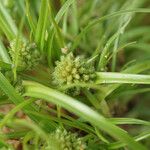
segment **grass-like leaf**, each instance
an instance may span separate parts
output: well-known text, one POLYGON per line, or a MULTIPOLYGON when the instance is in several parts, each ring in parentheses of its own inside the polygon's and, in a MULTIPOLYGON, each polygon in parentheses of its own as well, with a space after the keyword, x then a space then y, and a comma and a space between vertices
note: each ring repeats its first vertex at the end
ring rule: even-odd
POLYGON ((114 137, 121 140, 124 143, 128 144, 128 145, 131 149, 135 150, 139 148, 142 150, 146 149, 141 145, 140 144, 135 142, 128 134, 121 129, 115 126, 108 121, 102 116, 91 109, 85 105, 68 96, 49 88, 39 84, 32 82, 27 82, 27 81, 23 83, 26 87, 26 96, 29 96, 37 98, 41 98, 53 103, 61 106, 74 113, 83 118, 87 121, 91 123, 101 129, 105 131, 114 137))

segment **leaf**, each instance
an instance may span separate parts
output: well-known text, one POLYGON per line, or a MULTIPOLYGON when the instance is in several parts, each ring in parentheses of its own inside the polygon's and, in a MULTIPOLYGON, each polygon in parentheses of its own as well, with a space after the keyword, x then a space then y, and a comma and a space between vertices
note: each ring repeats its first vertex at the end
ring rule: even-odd
POLYGON ((30 104, 36 100, 34 99, 29 99, 31 100, 24 101, 11 110, 8 114, 7 112, 7 116, 6 114, 4 118, 2 119, 4 120, 1 120, 0 124, 0 128, 2 128, 7 122, 8 121, 11 119, 12 119, 13 115, 15 115, 15 113, 22 109, 24 107, 30 104))
MULTIPOLYGON (((141 141, 142 140, 150 137, 150 130, 146 131, 142 133, 135 137, 133 138, 137 141, 141 141)), ((121 142, 117 142, 109 144, 108 148, 111 149, 117 149, 125 146, 126 145, 121 142)), ((140 150, 140 149, 139 148, 139 150, 140 150)))
POLYGON ((62 107, 63 107, 73 113, 81 117, 85 120, 89 122, 95 126, 108 133, 115 138, 118 139, 129 146, 131 150, 136 150, 138 149, 145 150, 146 148, 140 144, 135 142, 127 133, 118 127, 112 124, 106 119, 101 115, 90 108, 84 104, 78 101, 73 98, 59 92, 55 90, 44 86, 40 84, 28 81, 24 81, 24 84, 26 88, 26 91, 25 96, 29 96, 37 98, 45 99, 46 101, 51 102, 62 107))
POLYGON ((72 3, 76 0, 67 0, 61 8, 57 14, 55 18, 56 22, 59 23, 62 17, 68 9, 69 8, 71 4, 74 4, 72 3))
MULTIPOLYGON (((3 75, 0 71, 0 87, 10 99, 15 105, 17 105, 23 102, 24 100, 24 98, 17 93, 13 87, 3 75)), ((37 111, 37 108, 33 105, 29 105, 27 106, 23 109, 25 112, 29 110, 36 111, 37 111)), ((43 121, 43 125, 44 124, 46 125, 44 126, 46 130, 48 130, 52 129, 52 127, 50 123, 51 122, 47 122, 43 121)), ((33 116, 35 115, 31 115, 27 113, 31 119, 32 119, 36 122, 39 123, 39 119, 40 118, 33 116)), ((40 122, 42 122, 42 118, 41 120, 40 122)))
POLYGON ((111 83, 116 83, 123 84, 121 83, 136 84, 150 84, 150 75, 145 75, 129 74, 123 73, 107 72, 98 72, 96 73, 97 75, 96 84, 106 83, 104 84, 111 83))
MULTIPOLYGON (((149 60, 146 60, 142 62, 139 62, 136 64, 132 66, 127 68, 128 69, 123 70, 122 73, 139 73, 147 70, 150 69, 150 64, 149 66, 150 62, 149 60)), ((116 89, 121 85, 123 84, 118 84, 120 83, 116 84, 109 85, 106 87, 102 87, 101 90, 105 92, 101 93, 104 95, 102 95, 103 99, 104 99, 116 89)))
POLYGON ((24 1, 26 2, 26 15, 31 29, 34 34, 35 34, 36 27, 30 12, 29 0, 24 1))
POLYGON ((46 30, 48 19, 48 11, 49 13, 48 8, 48 0, 42 0, 41 2, 41 6, 39 14, 39 17, 36 29, 35 36, 35 40, 39 47, 40 47, 41 51, 43 51, 44 45, 45 36, 46 30))
POLYGON ((4 32, 9 39, 13 39, 17 34, 17 28, 13 20, 10 15, 6 9, 3 5, 1 1, 0 3, 0 22, 3 23, 1 24, 6 26, 1 26, 2 30, 4 28, 3 32, 4 32), (5 30, 6 28, 6 32, 5 30))
POLYGON ((7 51, 4 46, 2 42, 1 41, 0 39, 0 57, 3 61, 7 63, 11 63, 11 61, 7 51))
POLYGON ((127 10, 123 10, 116 12, 115 12, 111 14, 109 14, 100 18, 94 20, 89 22, 84 28, 79 35, 75 38, 74 43, 72 47, 72 51, 73 50, 78 46, 79 42, 81 42, 82 37, 88 32, 90 28, 97 24, 102 22, 102 21, 116 17, 120 15, 134 12, 135 13, 150 13, 150 9, 142 8, 138 8, 136 9, 127 10))
POLYGON ((111 118, 108 120, 114 124, 139 124, 147 126, 150 126, 150 122, 138 119, 130 118, 111 118))

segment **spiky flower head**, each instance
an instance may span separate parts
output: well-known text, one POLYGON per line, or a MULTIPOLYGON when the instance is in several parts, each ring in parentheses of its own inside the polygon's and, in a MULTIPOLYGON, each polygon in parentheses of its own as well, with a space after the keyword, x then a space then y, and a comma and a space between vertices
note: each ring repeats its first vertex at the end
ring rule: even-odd
POLYGON ((87 60, 81 57, 82 56, 74 57, 75 56, 71 53, 68 54, 64 56, 61 56, 60 61, 58 61, 56 62, 56 66, 53 74, 54 80, 54 82, 58 85, 62 86, 63 85, 67 85, 81 82, 83 83, 88 82, 93 82, 96 76, 95 74, 95 70, 92 64, 87 63, 87 60))
POLYGON ((38 65, 42 58, 40 53, 35 43, 29 43, 24 41, 20 39, 18 41, 19 45, 18 43, 18 47, 16 50, 16 42, 17 40, 16 39, 14 40, 10 43, 10 54, 13 62, 15 62, 16 59, 18 59, 18 64, 16 64, 26 70, 30 70, 31 69, 37 65, 38 65))
POLYGON ((82 140, 80 139, 82 138, 78 138, 77 135, 77 134, 69 132, 67 132, 67 130, 61 128, 57 128, 55 132, 51 133, 49 137, 50 144, 49 145, 46 149, 49 150, 47 149, 52 150, 85 150, 85 146, 86 147, 82 140))

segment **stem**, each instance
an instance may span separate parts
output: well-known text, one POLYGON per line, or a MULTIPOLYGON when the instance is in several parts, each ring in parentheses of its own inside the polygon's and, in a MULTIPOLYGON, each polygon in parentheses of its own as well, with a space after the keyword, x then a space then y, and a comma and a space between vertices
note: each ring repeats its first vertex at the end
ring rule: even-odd
POLYGON ((61 108, 58 104, 57 107, 57 116, 59 120, 59 125, 63 127, 63 125, 61 121, 61 108))

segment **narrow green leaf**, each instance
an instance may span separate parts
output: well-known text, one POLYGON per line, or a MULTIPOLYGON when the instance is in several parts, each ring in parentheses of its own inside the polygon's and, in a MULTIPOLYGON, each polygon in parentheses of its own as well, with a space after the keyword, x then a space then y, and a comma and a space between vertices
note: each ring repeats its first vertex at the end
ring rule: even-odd
POLYGON ((14 39, 15 35, 13 34, 8 25, 2 17, 0 14, 0 28, 6 36, 8 39, 9 40, 10 40, 14 39))
POLYGON ((22 119, 23 120, 19 119, 15 119, 14 118, 13 123, 17 125, 25 126, 33 130, 34 131, 36 131, 34 132, 40 135, 40 136, 46 140, 48 140, 48 137, 45 131, 42 130, 38 125, 33 123, 33 122, 28 123, 24 118, 24 120, 22 119))
POLYGON ((50 17, 52 24, 50 32, 51 30, 50 34, 51 32, 50 37, 53 36, 54 32, 56 37, 58 43, 60 47, 61 48, 65 46, 64 44, 64 40, 62 35, 61 32, 61 31, 58 24, 55 19, 53 15, 52 8, 51 9, 52 6, 50 4, 49 2, 49 9, 51 16, 50 15, 51 19, 50 17))
MULTIPOLYGON (((150 62, 149 60, 144 60, 146 61, 140 62, 132 66, 127 68, 128 69, 123 70, 122 73, 139 73, 147 70, 150 69, 150 64, 149 66, 150 62)), ((102 91, 105 91, 102 96, 104 98, 105 98, 110 94, 122 84, 117 83, 119 84, 107 85, 109 86, 105 87, 101 88, 102 91)))
MULTIPOLYGON (((7 133, 4 135, 9 139, 15 139, 24 137, 27 133, 28 132, 30 131, 27 130, 25 131, 20 131, 7 133)), ((0 136, 1 136, 1 135, 0 134, 0 136)))
POLYGON ((6 9, 3 5, 4 4, 0 3, 0 11, 7 22, 10 27, 11 31, 12 30, 15 35, 17 34, 17 28, 15 24, 14 23, 14 22, 12 18, 6 9))
POLYGON ((100 23, 105 20, 110 19, 111 19, 120 15, 134 12, 135 13, 150 13, 150 9, 142 8, 136 8, 138 9, 127 10, 123 10, 116 12, 115 12, 111 14, 109 14, 100 18, 94 20, 89 22, 90 23, 86 26, 84 28, 79 35, 75 38, 74 43, 72 47, 72 51, 73 50, 77 47, 81 40, 84 34, 86 34, 89 30, 90 28, 99 23, 100 23))
POLYGON ((98 64, 98 68, 96 69, 103 71, 104 71, 104 67, 105 69, 107 59, 108 53, 109 48, 113 41, 120 35, 121 29, 111 37, 107 42, 100 56, 100 59, 98 64))
POLYGON ((26 2, 26 14, 30 27, 34 34, 35 34, 36 27, 34 21, 33 23, 33 19, 31 15, 30 10, 29 0, 24 1, 26 2))
POLYGON ((12 120, 12 118, 15 114, 17 112, 26 106, 30 104, 36 100, 34 99, 29 99, 31 100, 24 101, 11 110, 3 119, 4 120, 1 120, 0 124, 0 128, 2 128, 5 124, 6 126, 7 120, 8 122, 11 118, 12 120))
POLYGON ((1 41, 0 39, 0 56, 1 60, 2 60, 7 63, 11 63, 11 61, 7 51, 4 46, 2 42, 1 41))
POLYGON ((96 84, 107 83, 120 83, 120 84, 124 83, 137 84, 150 84, 150 75, 145 75, 129 74, 123 73, 107 72, 97 72, 96 75, 97 73, 97 77, 96 84))
POLYGON ((124 143, 128 144, 128 145, 132 150, 136 150, 139 148, 142 150, 146 150, 146 148, 140 144, 135 142, 127 133, 118 127, 112 124, 108 121, 101 115, 91 109, 87 106, 71 97, 68 96, 50 88, 49 88, 37 83, 26 81, 24 81, 24 84, 26 88, 26 96, 29 96, 37 98, 41 98, 53 103, 59 105, 72 112, 83 118, 85 120, 91 123, 95 126, 103 130, 111 135, 116 138, 121 140, 124 143))
MULTIPOLYGON (((147 131, 146 131, 135 137, 134 136, 135 141, 141 141, 142 140, 150 137, 150 130, 149 130, 147 131)), ((108 148, 109 146, 109 149, 117 149, 125 146, 125 144, 121 142, 117 142, 109 144, 108 148)), ((139 148, 139 150, 140 150, 140 149, 139 148)))
MULTIPOLYGON (((24 101, 24 98, 17 93, 13 87, 3 75, 0 71, 0 87, 10 99, 15 105, 17 105, 24 101)), ((36 111, 37 111, 36 107, 33 105, 29 105, 27 106, 23 109, 25 112, 29 110, 36 111)), ((36 122, 39 123, 39 119, 33 115, 28 114, 31 118, 32 119, 36 122)), ((46 129, 48 130, 51 129, 52 126, 51 125, 49 122, 47 122, 45 128, 46 129)), ((44 120, 43 123, 45 123, 44 120)), ((41 121, 42 123, 42 120, 41 121)))
POLYGON ((74 4, 72 3, 76 0, 67 0, 61 8, 57 14, 55 18, 56 22, 59 23, 61 19, 70 6, 72 4, 74 4))
POLYGON ((0 3, 0 18, 3 18, 3 20, 7 25, 9 29, 12 33, 13 35, 17 35, 17 28, 12 18, 1 2, 0 3))
POLYGON ((41 2, 41 6, 39 14, 39 17, 36 29, 35 38, 36 43, 37 43, 41 50, 42 51, 43 51, 44 45, 45 35, 46 31, 46 27, 48 20, 48 0, 42 0, 41 2))
POLYGON ((150 126, 150 122, 138 119, 130 118, 111 118, 108 120, 114 124, 139 124, 143 125, 150 126))

